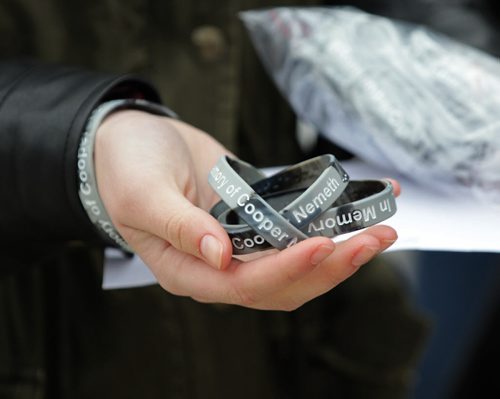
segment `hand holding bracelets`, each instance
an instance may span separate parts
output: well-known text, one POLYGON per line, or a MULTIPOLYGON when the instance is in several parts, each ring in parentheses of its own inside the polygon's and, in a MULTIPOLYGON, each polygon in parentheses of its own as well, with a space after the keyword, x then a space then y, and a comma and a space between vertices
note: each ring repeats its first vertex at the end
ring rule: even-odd
POLYGON ((162 105, 139 99, 119 99, 106 102, 97 107, 92 113, 88 121, 80 142, 78 153, 77 169, 79 182, 79 195, 81 202, 91 221, 96 226, 103 238, 109 240, 127 252, 132 252, 132 250, 118 232, 112 222, 103 204, 98 191, 94 167, 94 146, 96 133, 98 128, 107 116, 114 112, 124 109, 136 109, 163 116, 176 117, 175 113, 162 105))
MULTIPOLYGON (((333 155, 326 154, 289 167, 268 177, 248 163, 223 156, 209 174, 209 183, 223 200, 212 208, 211 213, 224 226, 232 241, 234 254, 243 254, 273 248, 283 249, 315 235, 332 237, 367 227, 386 219, 397 211, 391 183, 384 181, 349 181, 349 177, 333 155)), ((117 231, 105 209, 97 190, 93 159, 93 152, 95 137, 98 127, 109 114, 120 109, 133 108, 165 116, 176 117, 173 112, 160 105, 141 100, 114 100, 102 104, 92 113, 82 138, 78 152, 79 195, 85 210, 102 235, 126 251, 131 252, 130 248, 117 231)))
POLYGON ((323 155, 287 168, 267 178, 253 171, 251 165, 226 157, 221 158, 209 175, 209 183, 223 199, 213 207, 210 212, 223 226, 229 234, 233 247, 233 254, 245 254, 274 247, 282 249, 306 238, 318 235, 332 237, 364 228, 380 222, 392 216, 397 210, 391 182, 379 180, 357 181, 348 182, 348 176, 332 155, 323 155), (253 176, 245 182, 249 175, 253 176))

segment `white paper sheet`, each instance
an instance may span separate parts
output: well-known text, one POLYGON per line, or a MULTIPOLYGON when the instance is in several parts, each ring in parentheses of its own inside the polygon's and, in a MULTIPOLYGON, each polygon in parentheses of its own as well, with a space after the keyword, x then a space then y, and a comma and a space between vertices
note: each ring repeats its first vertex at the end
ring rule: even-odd
POLYGON ((480 203, 473 197, 451 192, 445 193, 418 184, 403 177, 358 161, 342 162, 342 164, 352 179, 395 177, 400 183, 403 191, 397 200, 398 210, 395 216, 382 223, 392 226, 397 230, 399 237, 398 241, 390 248, 391 251, 407 249, 426 250, 490 252, 500 252, 500 207, 485 203, 480 203))
MULTIPOLYGON (((402 195, 397 199, 398 209, 397 214, 383 223, 397 229, 399 239, 388 251, 409 250, 473 251, 482 252, 500 252, 500 212, 499 207, 478 202, 470 196, 447 194, 424 187, 394 173, 377 168, 357 160, 341 163, 352 179, 361 179, 390 177, 397 178, 402 188, 402 195)), ((137 255, 131 259, 125 258, 116 251, 110 250, 106 252, 106 259, 103 282, 103 288, 110 289, 143 286, 157 283, 155 277, 137 255)), ((348 234, 340 237, 340 239, 348 238, 348 234)))

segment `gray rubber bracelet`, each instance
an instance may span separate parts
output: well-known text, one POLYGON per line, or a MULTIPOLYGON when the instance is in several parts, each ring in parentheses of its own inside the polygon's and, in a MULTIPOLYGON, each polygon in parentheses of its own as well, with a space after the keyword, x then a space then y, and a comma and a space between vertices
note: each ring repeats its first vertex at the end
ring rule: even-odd
POLYGON ((79 195, 81 202, 91 221, 98 229, 103 238, 110 240, 127 252, 132 252, 132 250, 116 229, 107 213, 97 189, 93 157, 96 131, 106 117, 112 113, 122 109, 136 109, 159 115, 177 118, 177 114, 162 105, 139 99, 119 99, 106 102, 98 106, 92 113, 88 121, 80 142, 77 158, 77 168, 79 183, 79 195))
MULTIPOLYGON (((310 222, 301 230, 310 237, 319 236, 334 237, 339 235, 356 231, 379 223, 393 216, 397 210, 392 184, 388 181, 382 180, 366 180, 364 181, 351 181, 334 205, 316 219, 310 222)), ((240 255, 266 250, 271 247, 260 234, 256 233, 248 224, 242 224, 241 218, 223 202, 219 202, 210 212, 220 222, 227 232, 233 245, 233 254, 240 255)), ((300 189, 295 188, 287 192, 273 193, 262 196, 270 206, 278 210, 283 208, 302 194, 308 185, 304 183, 304 188, 300 189)))
MULTIPOLYGON (((209 174, 209 183, 228 206, 232 209, 267 242, 278 249, 282 249, 308 238, 300 229, 316 218, 327 209, 340 195, 347 185, 348 181, 348 176, 333 155, 326 154, 287 168, 272 176, 256 182, 251 186, 245 179, 246 175, 251 173, 252 166, 244 162, 223 156, 209 174), (290 189, 314 178, 314 183, 297 198, 278 212, 267 204, 262 198, 261 194, 274 193, 290 189)), ((254 174, 255 179, 259 178, 254 174)))

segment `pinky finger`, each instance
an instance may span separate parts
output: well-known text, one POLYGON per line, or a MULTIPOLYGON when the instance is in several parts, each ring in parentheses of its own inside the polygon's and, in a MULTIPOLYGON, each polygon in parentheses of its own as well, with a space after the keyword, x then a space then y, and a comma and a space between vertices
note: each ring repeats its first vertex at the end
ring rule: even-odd
POLYGON ((371 260, 398 238, 396 233, 392 228, 385 226, 376 226, 354 236, 345 241, 337 244, 337 249, 315 269, 288 289, 281 292, 276 300, 281 301, 287 299, 294 302, 288 305, 292 308, 296 308, 309 301, 329 291, 352 275, 364 264, 371 260))

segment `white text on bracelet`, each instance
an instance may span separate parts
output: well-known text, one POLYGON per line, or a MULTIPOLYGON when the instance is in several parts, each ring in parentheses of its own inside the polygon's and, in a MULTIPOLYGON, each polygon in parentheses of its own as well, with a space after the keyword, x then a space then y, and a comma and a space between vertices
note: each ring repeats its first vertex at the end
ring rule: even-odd
POLYGON ((292 213, 298 224, 302 220, 308 218, 308 216, 313 214, 320 210, 322 205, 334 194, 340 185, 338 181, 330 176, 327 185, 323 188, 322 192, 320 192, 309 202, 304 205, 300 205, 297 210, 293 210, 292 213))

